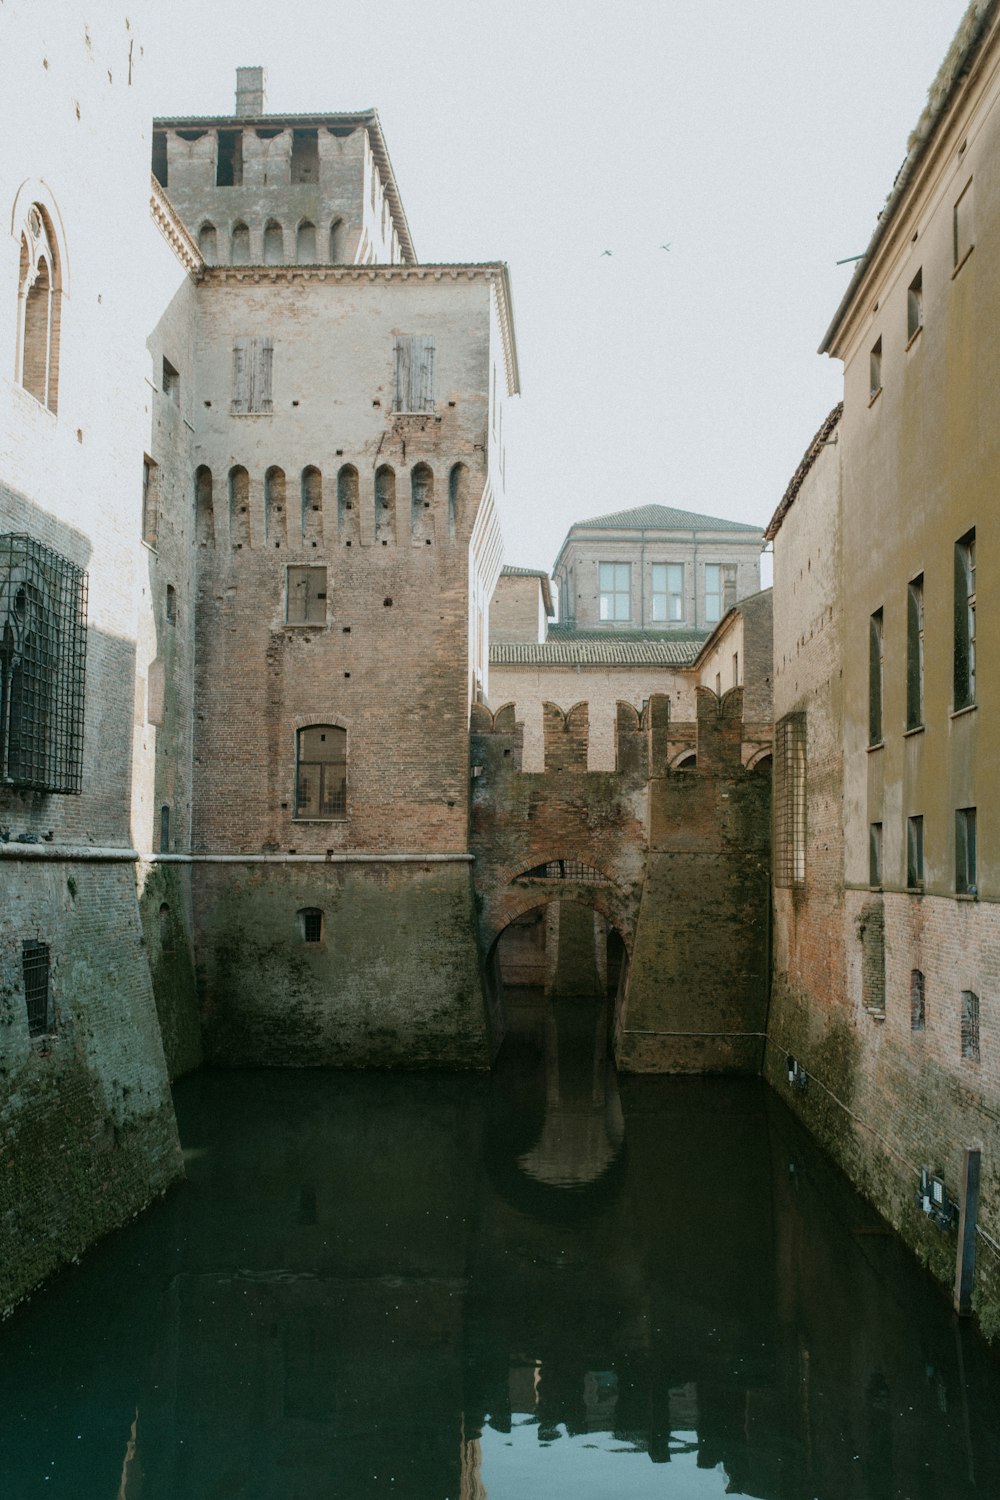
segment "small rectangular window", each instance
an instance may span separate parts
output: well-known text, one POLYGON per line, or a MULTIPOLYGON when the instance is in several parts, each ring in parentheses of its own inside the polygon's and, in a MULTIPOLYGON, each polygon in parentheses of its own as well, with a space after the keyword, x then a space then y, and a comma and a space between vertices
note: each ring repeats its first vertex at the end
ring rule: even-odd
POLYGON ((167 623, 172 625, 176 624, 177 617, 176 590, 173 585, 168 584, 166 587, 166 619, 167 623))
POLYGON ((921 573, 908 584, 907 613, 907 635, 906 726, 908 730, 922 727, 924 722, 924 615, 923 576, 921 573))
POLYGON ((912 890, 922 890, 924 884, 923 815, 914 815, 907 818, 907 887, 912 890))
POLYGON ((704 576, 705 580, 705 607, 704 618, 706 624, 714 624, 720 621, 724 613, 735 605, 737 577, 735 565, 706 564, 704 576))
POLYGON ((241 130, 219 130, 217 138, 217 156, 216 187, 241 185, 243 180, 243 135, 241 130))
POLYGON ((327 616, 327 570, 325 566, 313 567, 287 567, 286 622, 290 624, 325 624, 327 616))
POLYGON ((955 204, 953 216, 953 262, 956 269, 961 265, 973 247, 973 206, 972 179, 970 178, 955 204))
POLYGON ((735 652, 732 657, 733 671, 733 686, 738 687, 740 682, 739 675, 739 653, 735 652))
POLYGON ((672 564, 652 564, 652 609, 651 618, 653 623, 682 623, 685 617, 684 602, 684 565, 672 564))
POLYGON ((598 564, 599 582, 599 617, 602 622, 631 621, 630 585, 630 563, 605 563, 598 564))
POLYGON ((911 971, 910 988, 910 1001, 911 1031, 920 1032, 925 1031, 926 1021, 925 998, 925 977, 922 971, 915 969, 911 971))
POLYGON ((977 892, 976 807, 956 809, 955 828, 955 847, 956 875, 955 888, 957 893, 975 895, 977 892))
POLYGON ((882 389, 882 340, 880 336, 872 347, 870 353, 870 379, 869 386, 871 399, 882 389))
POLYGON ((954 641, 953 668, 954 708, 958 710, 976 703, 976 578, 975 529, 956 542, 954 558, 954 641))
POLYGON ((157 473, 158 467, 155 462, 144 455, 143 464, 142 495, 142 528, 141 533, 143 542, 152 547, 156 547, 158 526, 158 516, 157 493, 158 484, 157 473))
POLYGON ((883 743, 883 612, 881 608, 870 616, 869 645, 869 745, 874 746, 883 743))
POLYGON ((883 827, 881 822, 874 822, 869 825, 869 885, 879 888, 882 884, 883 834, 883 827))
POLYGON ((179 400, 180 377, 178 372, 165 357, 162 362, 162 388, 165 394, 176 404, 179 400))
POLYGON ((922 271, 922 267, 916 274, 908 289, 907 296, 907 341, 911 340, 923 326, 922 271))
POLYGON ((307 908, 299 911, 301 937, 304 943, 316 945, 321 943, 323 938, 323 913, 321 909, 307 908))
POLYGON ((51 1033, 52 1023, 49 988, 50 950, 47 944, 34 940, 24 940, 22 944, 22 966, 29 1035, 34 1038, 51 1033))
POLYGON ((434 370, 435 346, 433 337, 426 335, 396 336, 394 343, 394 396, 393 409, 397 412, 417 413, 434 410, 434 370))
POLYGON ((980 1007, 979 996, 971 990, 962 990, 961 1030, 960 1037, 962 1057, 976 1062, 980 1061, 980 1007))
POLYGON ((274 346, 272 338, 243 336, 235 339, 233 349, 233 391, 231 409, 232 415, 271 415, 273 411, 272 387, 274 346))

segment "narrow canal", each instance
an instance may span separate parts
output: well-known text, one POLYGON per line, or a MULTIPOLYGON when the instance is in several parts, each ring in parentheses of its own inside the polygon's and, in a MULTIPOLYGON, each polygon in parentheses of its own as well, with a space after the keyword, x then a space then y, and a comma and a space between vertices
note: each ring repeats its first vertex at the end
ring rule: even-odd
POLYGON ((511 1035, 493 1078, 312 1073, 204 1073, 181 1081, 176 1094, 189 1181, 63 1274, 0 1328, 0 1495, 12 1500, 352 1500, 396 1495, 421 1500, 765 1497, 769 1500, 933 1500, 1000 1496, 1000 1361, 989 1355, 763 1085, 752 1080, 617 1079, 604 1051, 605 1013, 600 1001, 515 1001, 511 1035))

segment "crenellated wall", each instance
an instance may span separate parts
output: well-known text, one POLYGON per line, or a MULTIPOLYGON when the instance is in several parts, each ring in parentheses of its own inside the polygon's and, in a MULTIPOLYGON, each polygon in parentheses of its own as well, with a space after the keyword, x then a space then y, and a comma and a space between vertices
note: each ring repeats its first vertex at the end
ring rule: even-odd
MULTIPOLYGON (((767 988, 770 770, 745 770, 741 689, 721 697, 699 688, 697 721, 671 723, 669 697, 654 694, 640 715, 629 703, 619 703, 614 772, 587 772, 589 704, 581 701, 566 711, 551 703, 544 705, 544 771, 522 771, 523 729, 513 703, 492 714, 483 704, 472 708, 472 835, 480 942, 487 966, 506 927, 535 908, 556 901, 590 907, 620 933, 629 961, 614 1020, 619 1065, 631 1071, 758 1071, 766 1018, 767 988)), ((491 1006, 495 1046, 503 1032, 502 1005, 494 993, 491 1006)))

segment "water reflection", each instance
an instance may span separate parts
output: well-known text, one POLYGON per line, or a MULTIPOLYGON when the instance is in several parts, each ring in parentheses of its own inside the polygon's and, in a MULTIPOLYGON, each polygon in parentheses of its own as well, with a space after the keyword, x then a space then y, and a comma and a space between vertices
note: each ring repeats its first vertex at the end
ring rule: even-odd
POLYGON ((806 1140, 781 1105, 753 1080, 626 1079, 618 1086, 604 1053, 605 1018, 596 1002, 547 1001, 516 999, 507 1054, 493 1079, 295 1074, 199 1075, 177 1090, 191 1180, 63 1277, 0 1329, 0 1493, 25 1500, 318 1500, 400 1495, 426 1500, 748 1495, 770 1500, 938 1500, 1000 1494, 999 1368, 806 1140))

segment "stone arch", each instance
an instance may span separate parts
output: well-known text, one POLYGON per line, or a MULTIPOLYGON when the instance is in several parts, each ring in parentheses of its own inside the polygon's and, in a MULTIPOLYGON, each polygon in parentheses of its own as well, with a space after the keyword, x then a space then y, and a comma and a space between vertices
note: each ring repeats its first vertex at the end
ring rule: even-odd
POLYGON ((249 265, 251 261, 250 238, 250 232, 246 223, 242 221, 237 221, 232 228, 230 239, 230 263, 235 266, 249 265))
POLYGON ((470 473, 467 464, 459 462, 453 465, 449 474, 448 505, 448 532, 449 540, 453 541, 466 524, 468 510, 470 479, 470 473))
POLYGON ((204 221, 200 227, 198 233, 198 248, 206 265, 214 265, 218 263, 218 234, 215 224, 209 221, 204 221))
POLYGON ((426 462, 419 462, 411 469, 411 539, 418 544, 431 543, 433 534, 434 472, 426 462))
POLYGON ((265 473, 265 525, 267 538, 278 548, 287 540, 286 476, 283 470, 277 466, 270 466, 265 473))
POLYGON ((57 412, 62 299, 65 287, 65 255, 61 240, 61 228, 49 205, 39 197, 29 200, 22 196, 23 188, 17 200, 21 215, 14 223, 14 237, 20 240, 15 378, 25 391, 53 413, 57 412))
POLYGON ((351 463, 340 467, 337 480, 338 530, 339 539, 347 545, 360 544, 360 519, 359 478, 357 469, 351 463))
POLYGON ((308 465, 303 469, 301 477, 301 537, 304 545, 315 547, 323 541, 322 476, 321 471, 313 465, 308 465))
POLYGON ((203 547, 215 545, 215 539, 212 471, 206 466, 202 465, 197 468, 195 476, 195 499, 196 533, 199 545, 203 547))
POLYGON ((331 264, 340 264, 344 263, 346 247, 347 228, 343 218, 337 218, 331 223, 329 235, 329 259, 331 264))
POLYGON ((769 745, 756 749, 747 761, 745 769, 752 772, 770 773, 773 767, 773 747, 769 745))
POLYGON ((305 219, 299 223, 296 233, 296 260, 298 265, 312 265, 317 263, 317 245, 316 226, 311 220, 305 219))
POLYGON ((234 548, 250 548, 251 542, 249 475, 245 467, 237 465, 230 469, 228 479, 229 520, 230 542, 234 548))
POLYGON ((263 233, 263 261, 265 265, 274 266, 283 264, 285 259, 284 250, 284 235, 282 225, 274 219, 269 219, 265 225, 263 233))
POLYGON ((674 754, 669 764, 672 770, 696 768, 697 763, 697 752, 692 746, 685 746, 674 754))
POLYGON ((396 490, 396 473, 390 465, 382 465, 377 469, 375 477, 375 540, 386 546, 395 542, 396 490))

